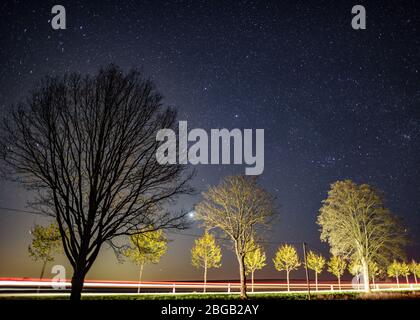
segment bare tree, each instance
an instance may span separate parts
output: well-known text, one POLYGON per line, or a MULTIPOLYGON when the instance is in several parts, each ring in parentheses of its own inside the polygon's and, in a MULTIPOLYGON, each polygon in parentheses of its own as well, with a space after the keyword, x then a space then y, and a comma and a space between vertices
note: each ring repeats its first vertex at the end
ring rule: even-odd
POLYGON ((266 191, 258 185, 255 177, 235 176, 231 176, 224 179, 218 186, 212 187, 206 192, 203 193, 204 199, 196 205, 197 218, 202 220, 207 228, 217 228, 223 231, 231 240, 233 244, 233 248, 236 255, 239 267, 241 287, 241 298, 246 298, 246 273, 244 260, 247 253, 255 249, 249 245, 253 239, 258 229, 267 225, 268 220, 272 217, 274 212, 273 205, 273 197, 266 191))
POLYGON ((2 143, 3 158, 11 174, 28 187, 37 191, 38 197, 36 202, 42 212, 55 217, 59 226, 65 253, 73 268, 71 299, 80 300, 84 279, 94 262, 103 244, 119 236, 141 233, 153 225, 156 230, 170 228, 184 228, 184 214, 174 214, 167 211, 165 205, 177 196, 192 191, 188 185, 191 174, 186 175, 180 165, 159 165, 155 155, 160 143, 156 141, 156 134, 161 128, 175 128, 176 111, 162 107, 162 98, 150 81, 144 80, 136 69, 124 74, 117 66, 110 65, 93 76, 82 76, 78 74, 65 75, 61 77, 44 79, 25 102, 15 106, 2 124, 2 143))

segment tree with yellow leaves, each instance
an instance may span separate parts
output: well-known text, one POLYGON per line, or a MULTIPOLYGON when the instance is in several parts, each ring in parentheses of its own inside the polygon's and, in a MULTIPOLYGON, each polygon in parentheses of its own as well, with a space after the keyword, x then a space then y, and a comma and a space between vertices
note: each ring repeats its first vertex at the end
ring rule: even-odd
POLYGON ((42 261, 43 265, 42 266, 40 278, 42 279, 44 275, 45 269, 48 262, 52 262, 54 259, 54 255, 62 251, 61 235, 57 224, 53 223, 45 227, 40 225, 36 225, 31 231, 31 235, 33 236, 31 244, 28 248, 28 251, 31 258, 36 261, 42 261))
POLYGON ((405 277, 407 285, 408 283, 409 285, 409 278, 408 278, 410 274, 410 268, 409 264, 405 263, 407 262, 402 262, 401 264, 400 262, 401 274, 404 278, 405 277))
POLYGON ((209 188, 209 190, 203 193, 203 200, 196 205, 195 209, 198 219, 203 221, 204 226, 208 229, 220 229, 231 240, 232 246, 238 262, 240 282, 240 295, 241 299, 247 298, 245 266, 244 260, 249 248, 248 244, 257 232, 268 226, 275 213, 274 206, 274 198, 263 188, 259 185, 256 177, 244 176, 230 176, 223 179, 219 185, 209 188))
POLYGON ((372 284, 375 285, 375 281, 377 277, 380 277, 383 273, 381 269, 378 264, 374 261, 370 261, 368 264, 369 268, 369 273, 371 277, 372 281, 372 284))
POLYGON ((326 262, 325 258, 321 255, 319 253, 319 255, 312 251, 309 251, 307 257, 307 264, 308 268, 314 270, 315 274, 316 290, 318 290, 318 274, 320 274, 323 270, 326 262))
POLYGON ((362 279, 363 281, 363 274, 362 276, 363 270, 362 265, 356 260, 352 259, 354 260, 350 260, 348 267, 348 270, 350 274, 354 276, 353 280, 355 280, 358 285, 358 288, 361 288, 360 283, 362 279))
POLYGON ((245 261, 245 266, 246 272, 247 274, 251 273, 251 280, 252 292, 254 292, 254 272, 261 269, 266 265, 265 260, 266 262, 266 256, 262 248, 262 247, 255 243, 254 239, 252 239, 249 244, 250 249, 246 252, 244 263, 245 261))
POLYGON ((327 199, 323 200, 323 205, 320 210, 317 222, 321 228, 321 240, 329 243, 332 255, 339 255, 351 260, 356 260, 362 265, 364 291, 370 292, 369 261, 375 261, 382 265, 387 265, 391 259, 396 259, 403 255, 403 249, 406 242, 406 232, 397 219, 385 205, 383 194, 368 184, 357 184, 350 180, 345 180, 332 183, 327 199))
POLYGON ((336 276, 338 280, 339 290, 341 290, 341 276, 343 275, 347 265, 345 259, 339 256, 332 256, 329 262, 328 263, 328 271, 332 274, 336 276))
POLYGON ((410 270, 414 277, 415 282, 417 285, 418 281, 418 277, 420 277, 420 264, 416 263, 416 261, 412 260, 409 266, 410 266, 410 270))
POLYGON ((279 247, 273 260, 274 266, 277 271, 286 271, 287 287, 288 291, 290 291, 290 281, 289 276, 291 271, 297 269, 301 265, 296 249, 291 245, 285 244, 279 247))
POLYGON ((202 237, 195 240, 195 246, 191 249, 192 259, 192 263, 195 267, 204 269, 204 285, 203 292, 206 292, 207 276, 207 270, 210 268, 219 268, 221 265, 221 258, 222 256, 220 246, 217 245, 214 236, 206 231, 202 237))
POLYGON ((387 273, 389 277, 394 277, 396 278, 397 286, 400 287, 399 280, 399 276, 403 275, 402 274, 401 264, 395 260, 388 266, 387 273))
POLYGON ((164 234, 162 229, 154 230, 152 226, 149 231, 145 231, 141 233, 131 235, 130 240, 131 246, 126 250, 123 253, 130 261, 136 264, 139 268, 139 279, 138 294, 140 291, 140 289, 143 271, 145 264, 150 263, 157 264, 165 253, 167 249, 167 240, 164 234))

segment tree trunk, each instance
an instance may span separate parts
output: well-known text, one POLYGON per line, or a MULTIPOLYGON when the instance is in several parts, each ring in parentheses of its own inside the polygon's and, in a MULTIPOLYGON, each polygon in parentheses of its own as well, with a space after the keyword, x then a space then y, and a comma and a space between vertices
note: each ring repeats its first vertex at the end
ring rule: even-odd
POLYGON ((398 288, 400 287, 399 283, 399 279, 397 275, 396 278, 396 280, 398 288))
POLYGON ((372 276, 372 283, 374 287, 375 285, 375 278, 376 277, 372 276))
POLYGON ((363 276, 364 286, 364 291, 369 293, 371 291, 370 286, 369 272, 368 268, 368 264, 366 260, 364 259, 362 259, 363 276))
POLYGON ((339 291, 340 290, 341 292, 341 277, 340 276, 336 278, 338 278, 339 291))
POLYGON ((318 291, 318 274, 315 270, 315 277, 316 287, 316 291, 318 291))
POLYGON ((76 266, 76 267, 73 274, 71 284, 71 291, 70 300, 75 301, 79 301, 81 298, 81 293, 83 289, 83 285, 86 274, 86 268, 84 264, 80 263, 79 262, 79 266, 76 266))
POLYGON ((206 292, 207 276, 207 264, 205 264, 204 269, 204 285, 203 290, 204 294, 206 292))
POLYGON ((290 287, 289 276, 289 271, 286 271, 287 277, 287 291, 290 291, 290 287))
POLYGON ((416 274, 417 273, 413 273, 416 285, 418 282, 417 278, 416 274))
POLYGON ((41 272, 40 279, 43 279, 45 271, 46 265, 47 265, 47 261, 44 261, 43 266, 41 272))
POLYGON ((237 254, 238 264, 239 262, 240 280, 240 297, 241 299, 245 299, 249 296, 247 296, 246 283, 246 279, 244 263, 244 255, 241 255, 237 254))
POLYGON ((140 266, 139 275, 138 284, 138 288, 137 293, 139 294, 141 290, 141 284, 142 276, 144 265, 144 264, 143 262, 140 266))
POLYGON ((251 272, 252 287, 252 293, 254 293, 254 271, 251 272))
POLYGON ((407 286, 409 283, 409 279, 407 274, 406 276, 406 280, 407 286))
MULTIPOLYGON (((41 270, 40 281, 42 280, 44 276, 45 270, 47 263, 47 261, 45 261, 44 260, 43 265, 41 270)), ((40 291, 40 286, 41 288, 40 284, 37 289, 37 293, 41 292, 40 291)))

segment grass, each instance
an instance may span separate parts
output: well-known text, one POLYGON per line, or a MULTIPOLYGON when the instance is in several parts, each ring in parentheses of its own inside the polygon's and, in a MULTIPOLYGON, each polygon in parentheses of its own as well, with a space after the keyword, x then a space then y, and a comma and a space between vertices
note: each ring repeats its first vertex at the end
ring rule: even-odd
MULTIPOLYGON (((204 294, 194 295, 195 294, 175 295, 164 295, 131 295, 87 296, 83 297, 83 300, 240 300, 240 296, 235 294, 231 295, 215 294, 208 295, 204 294)), ((420 292, 386 292, 365 294, 365 293, 344 292, 342 293, 333 293, 311 294, 311 300, 374 300, 397 299, 420 299, 420 292)), ((262 294, 249 294, 249 300, 307 300, 308 296, 303 293, 266 293, 262 294)))
MULTIPOLYGON (((87 296, 82 299, 87 300, 98 300, 96 299, 105 300, 109 299, 116 300, 124 299, 131 300, 240 300, 240 294, 233 294, 229 295, 223 294, 193 294, 171 295, 167 295, 162 295, 124 296, 120 295, 116 296, 87 296)), ((269 300, 273 299, 288 300, 307 300, 307 295, 299 293, 265 293, 263 294, 249 294, 249 300, 269 300)), ((325 295, 320 295, 312 296, 322 300, 325 295)), ((349 293, 348 296, 353 296, 356 294, 349 293)), ((341 296, 345 296, 344 292, 341 296)), ((339 297, 339 294, 334 295, 339 297)), ((331 293, 330 298, 333 296, 331 293)))
MULTIPOLYGON (((155 294, 133 295, 126 294, 128 295, 86 295, 82 297, 82 300, 240 300, 239 294, 233 294, 229 295, 223 294, 179 294, 175 295, 169 294, 155 294)), ((394 292, 377 292, 368 294, 364 293, 345 292, 339 293, 312 293, 311 298, 314 300, 383 300, 396 299, 401 300, 416 299, 420 299, 420 292, 414 292, 410 291, 402 292, 394 292)), ((264 293, 260 294, 249 294, 249 300, 307 300, 307 295, 304 293, 264 293)), ((0 297, 0 300, 68 300, 67 296, 60 295, 42 296, 33 295, 33 296, 7 296, 0 297)))

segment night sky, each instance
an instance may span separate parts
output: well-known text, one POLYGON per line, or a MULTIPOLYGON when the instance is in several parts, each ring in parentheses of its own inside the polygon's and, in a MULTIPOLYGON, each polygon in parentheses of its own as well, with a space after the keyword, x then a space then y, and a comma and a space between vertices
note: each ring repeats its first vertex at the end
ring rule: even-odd
MULTIPOLYGON (((259 180, 276 197, 280 218, 267 236, 268 267, 255 274, 257 278, 277 278, 285 276, 274 271, 271 261, 274 250, 280 243, 306 241, 310 248, 328 254, 328 247, 319 240, 319 228, 315 223, 318 211, 331 183, 340 179, 352 179, 356 182, 373 184, 385 192, 388 206, 403 219, 413 241, 407 250, 408 257, 420 260, 420 6, 418 1, 233 1, 223 3, 219 1, 61 1, 1 1, 0 9, 0 116, 7 106, 22 99, 41 77, 69 72, 94 73, 100 67, 113 62, 127 70, 131 67, 138 68, 155 81, 167 105, 175 106, 179 112, 179 120, 187 120, 190 128, 241 128, 265 129, 265 169, 259 180), (67 30, 53 30, 50 23, 51 9, 56 3, 65 6, 67 13, 67 30), (365 5, 367 13, 367 29, 355 31, 351 26, 351 7, 357 4, 365 5)), ((34 223, 46 222, 39 216, 0 209, 0 276, 38 276, 41 266, 29 260, 26 249, 31 239, 28 232, 34 223)), ((145 268, 145 279, 200 279, 202 274, 190 265, 190 250, 195 236, 202 232, 195 226, 181 235, 169 234, 172 241, 168 252, 159 265, 145 268)), ((119 265, 111 249, 105 248, 87 278, 104 279, 136 279, 136 268, 128 262, 119 265)), ((244 166, 198 166, 193 184, 200 193, 228 174, 243 174, 244 166)), ((25 209, 30 194, 8 182, 0 181, 0 207, 25 209)), ((208 272, 211 279, 237 278, 235 259, 225 243, 221 270, 208 272)), ((201 196, 181 197, 175 209, 191 209, 201 196)), ((63 256, 56 261, 67 265, 63 256)))

